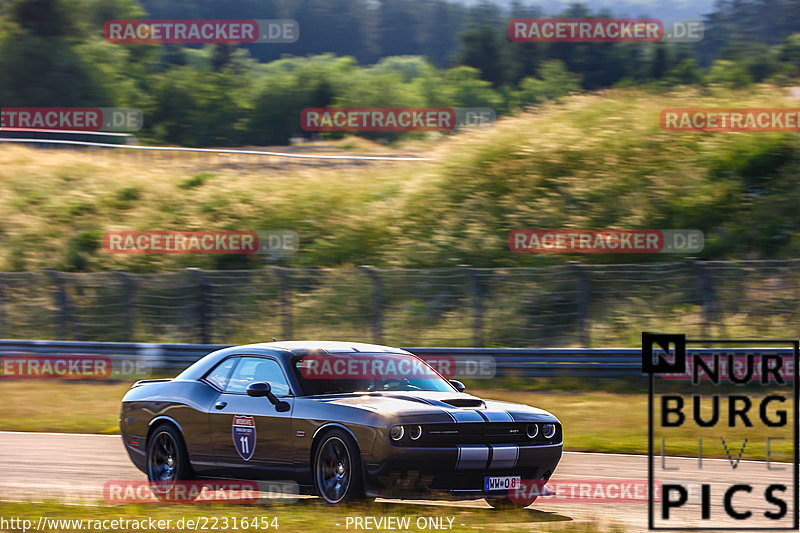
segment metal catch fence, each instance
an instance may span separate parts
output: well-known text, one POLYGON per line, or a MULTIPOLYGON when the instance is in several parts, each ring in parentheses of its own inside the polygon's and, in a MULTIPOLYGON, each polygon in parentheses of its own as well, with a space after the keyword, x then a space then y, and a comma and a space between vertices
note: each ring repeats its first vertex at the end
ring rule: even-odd
POLYGON ((597 265, 571 264, 541 268, 503 268, 383 269, 368 267, 345 269, 307 269, 274 267, 242 271, 213 271, 194 269, 167 273, 141 274, 120 272, 70 273, 51 271, 0 273, 0 338, 27 338, 87 341, 232 344, 279 339, 355 340, 402 346, 499 347, 634 347, 640 345, 641 331, 679 331, 695 337, 800 337, 800 259, 773 261, 694 261, 649 264, 597 265))

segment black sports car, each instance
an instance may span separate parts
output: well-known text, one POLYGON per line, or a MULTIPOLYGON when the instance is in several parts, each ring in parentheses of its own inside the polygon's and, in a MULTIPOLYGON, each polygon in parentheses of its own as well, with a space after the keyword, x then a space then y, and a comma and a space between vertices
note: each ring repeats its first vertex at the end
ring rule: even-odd
POLYGON ((398 348, 347 342, 277 342, 230 347, 209 354, 172 379, 138 381, 122 400, 120 427, 125 447, 134 464, 147 475, 154 487, 185 480, 208 479, 289 480, 296 482, 303 493, 316 494, 331 504, 366 497, 485 498, 495 506, 528 505, 536 496, 514 498, 508 491, 524 480, 548 481, 562 454, 562 429, 558 419, 548 412, 525 405, 486 400, 464 393, 462 383, 445 379, 418 357, 398 348))

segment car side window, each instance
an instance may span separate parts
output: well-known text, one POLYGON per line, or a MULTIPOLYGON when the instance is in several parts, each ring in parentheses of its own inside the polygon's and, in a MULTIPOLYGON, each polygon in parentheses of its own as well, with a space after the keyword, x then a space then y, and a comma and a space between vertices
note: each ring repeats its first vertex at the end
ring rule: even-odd
POLYGON ((256 382, 266 382, 270 384, 272 392, 277 397, 289 395, 289 385, 280 366, 276 361, 269 359, 254 357, 242 357, 231 377, 225 390, 226 393, 246 393, 247 386, 256 382))
POLYGON ((221 390, 225 390, 228 384, 230 375, 236 361, 236 358, 228 358, 219 364, 210 372, 206 375, 205 380, 209 383, 221 390))

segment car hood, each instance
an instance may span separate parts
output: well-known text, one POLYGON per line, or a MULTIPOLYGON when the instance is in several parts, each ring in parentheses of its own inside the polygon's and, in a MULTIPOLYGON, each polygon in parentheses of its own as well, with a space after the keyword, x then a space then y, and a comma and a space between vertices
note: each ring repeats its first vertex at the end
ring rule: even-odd
POLYGON ((546 411, 527 405, 491 400, 486 400, 465 393, 430 391, 398 391, 390 392, 340 394, 315 397, 314 400, 340 406, 346 406, 374 413, 380 413, 392 418, 401 418, 405 421, 428 422, 502 422, 557 421, 556 417, 546 411))

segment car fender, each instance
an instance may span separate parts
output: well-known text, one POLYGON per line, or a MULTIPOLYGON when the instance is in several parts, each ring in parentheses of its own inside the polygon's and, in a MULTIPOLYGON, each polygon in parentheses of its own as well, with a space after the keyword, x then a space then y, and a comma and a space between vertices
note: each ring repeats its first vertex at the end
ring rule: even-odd
POLYGON ((316 451, 318 443, 317 438, 322 435, 322 433, 329 429, 341 429, 347 433, 353 440, 358 448, 359 454, 362 458, 361 471, 362 483, 365 483, 367 479, 366 474, 366 467, 364 459, 362 446, 358 439, 352 430, 346 426, 342 424, 334 422, 325 423, 315 430, 312 436, 312 445, 311 447, 312 455, 309 460, 312 472, 313 472, 314 455, 316 451))

